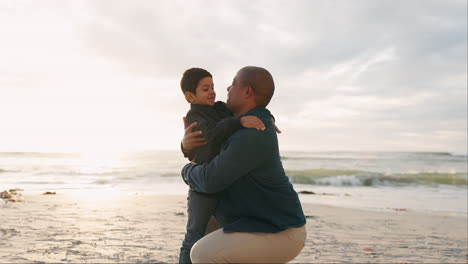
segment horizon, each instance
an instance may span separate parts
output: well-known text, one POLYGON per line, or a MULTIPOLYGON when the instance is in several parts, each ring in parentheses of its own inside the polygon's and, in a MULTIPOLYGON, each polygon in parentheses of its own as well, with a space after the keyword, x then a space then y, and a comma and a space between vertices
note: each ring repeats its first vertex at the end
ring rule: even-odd
MULTIPOLYGON (((4 150, 0 150, 0 154, 90 154, 94 153, 101 154, 113 154, 111 153, 123 154, 143 152, 180 152, 180 149, 135 149, 131 150, 89 150, 81 151, 77 150, 73 151, 72 150, 60 151, 46 150, 48 151, 22 151, 4 150)), ((458 156, 467 156, 468 152, 462 153, 464 152, 439 151, 421 150, 306 150, 294 149, 296 150, 288 149, 280 150, 280 154, 286 152, 295 153, 413 153, 436 154, 444 154, 458 156)))

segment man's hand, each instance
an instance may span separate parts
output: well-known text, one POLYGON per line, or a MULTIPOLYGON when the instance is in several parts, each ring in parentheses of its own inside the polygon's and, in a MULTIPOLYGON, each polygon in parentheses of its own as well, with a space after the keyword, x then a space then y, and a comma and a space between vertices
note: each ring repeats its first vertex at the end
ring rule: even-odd
POLYGON ((243 127, 248 128, 254 128, 258 130, 265 130, 265 126, 263 122, 258 118, 254 116, 243 116, 240 118, 240 122, 243 127))
POLYGON ((272 117, 272 122, 276 132, 279 134, 283 132, 276 126, 275 121, 272 117))
POLYGON ((184 136, 182 140, 182 146, 183 150, 188 151, 200 146, 206 145, 207 143, 202 135, 202 131, 200 131, 192 132, 193 128, 195 127, 197 123, 195 122, 188 125, 185 117, 183 117, 184 124, 185 130, 184 136))

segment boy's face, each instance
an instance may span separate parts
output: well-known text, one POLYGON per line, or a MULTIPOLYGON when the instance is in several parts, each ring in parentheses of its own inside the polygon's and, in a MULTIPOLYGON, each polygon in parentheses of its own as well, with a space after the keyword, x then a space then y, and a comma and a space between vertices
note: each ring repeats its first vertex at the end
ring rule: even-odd
POLYGON ((187 101, 188 101, 192 104, 208 105, 213 106, 215 102, 216 96, 216 94, 214 90, 214 85, 213 81, 211 77, 205 77, 199 81, 198 85, 196 89, 196 94, 194 94, 190 92, 186 92, 185 94, 187 101))

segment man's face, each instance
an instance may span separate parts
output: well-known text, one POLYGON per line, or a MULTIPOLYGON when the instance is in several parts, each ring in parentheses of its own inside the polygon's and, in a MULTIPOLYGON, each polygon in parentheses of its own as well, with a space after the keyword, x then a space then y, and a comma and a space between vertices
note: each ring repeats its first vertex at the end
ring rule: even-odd
POLYGON ((239 110, 239 106, 242 105, 244 97, 242 95, 242 85, 241 85, 239 73, 234 77, 232 84, 227 88, 228 94, 227 98, 227 102, 226 102, 231 111, 235 113, 238 108, 239 110))

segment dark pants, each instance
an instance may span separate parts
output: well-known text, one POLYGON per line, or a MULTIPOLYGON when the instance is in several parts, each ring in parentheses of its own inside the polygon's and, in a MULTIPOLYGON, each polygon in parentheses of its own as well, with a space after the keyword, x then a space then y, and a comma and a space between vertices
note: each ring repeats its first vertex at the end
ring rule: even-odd
POLYGON ((205 235, 206 228, 209 221, 214 212, 218 202, 218 195, 209 195, 200 193, 190 190, 188 196, 188 213, 187 230, 180 250, 179 261, 180 264, 185 263, 191 263, 190 256, 190 251, 193 245, 200 239, 205 235))

